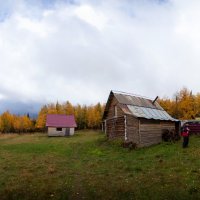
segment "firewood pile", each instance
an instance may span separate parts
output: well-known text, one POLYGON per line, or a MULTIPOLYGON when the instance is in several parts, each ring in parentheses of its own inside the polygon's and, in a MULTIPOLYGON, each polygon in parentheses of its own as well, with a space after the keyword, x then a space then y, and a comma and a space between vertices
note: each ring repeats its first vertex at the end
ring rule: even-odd
POLYGON ((180 140, 180 135, 178 133, 177 134, 173 128, 173 130, 165 129, 164 128, 162 135, 162 140, 166 142, 174 142, 180 140))

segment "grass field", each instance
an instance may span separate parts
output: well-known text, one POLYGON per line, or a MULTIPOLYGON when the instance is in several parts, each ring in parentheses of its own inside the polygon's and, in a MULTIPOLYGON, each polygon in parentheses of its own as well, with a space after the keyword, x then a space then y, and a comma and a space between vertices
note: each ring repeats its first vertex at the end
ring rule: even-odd
POLYGON ((194 136, 190 138, 190 146, 186 149, 181 149, 181 141, 175 144, 165 143, 151 147, 131 151, 120 147, 118 142, 113 142, 107 141, 104 135, 99 132, 88 131, 86 132, 78 132, 75 136, 68 138, 49 138, 44 134, 21 135, 9 134, 0 136, 0 200, 9 199, 39 199, 43 200, 48 199, 200 199, 200 137, 194 136))

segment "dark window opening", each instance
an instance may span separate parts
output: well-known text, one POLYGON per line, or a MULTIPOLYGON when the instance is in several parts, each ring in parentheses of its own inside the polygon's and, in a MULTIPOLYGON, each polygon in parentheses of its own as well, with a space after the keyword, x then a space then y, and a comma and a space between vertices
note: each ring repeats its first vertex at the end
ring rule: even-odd
POLYGON ((56 131, 62 131, 62 128, 56 128, 56 131))

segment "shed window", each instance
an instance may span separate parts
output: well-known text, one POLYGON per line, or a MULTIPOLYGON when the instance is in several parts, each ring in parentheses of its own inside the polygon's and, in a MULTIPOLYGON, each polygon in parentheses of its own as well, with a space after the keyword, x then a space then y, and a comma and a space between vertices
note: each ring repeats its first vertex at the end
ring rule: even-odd
POLYGON ((62 131, 62 128, 56 128, 56 131, 62 131))

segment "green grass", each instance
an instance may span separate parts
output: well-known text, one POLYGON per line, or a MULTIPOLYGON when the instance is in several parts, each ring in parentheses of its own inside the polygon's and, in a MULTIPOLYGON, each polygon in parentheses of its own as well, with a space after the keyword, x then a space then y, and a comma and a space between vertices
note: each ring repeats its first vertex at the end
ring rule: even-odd
POLYGON ((0 136, 0 199, 15 199, 19 200, 30 199, 109 199, 178 199, 200 199, 200 137, 194 136, 190 138, 189 148, 182 150, 181 141, 175 144, 169 143, 164 143, 147 148, 139 149, 131 151, 120 147, 118 142, 108 141, 102 133, 91 131, 79 132, 72 137, 63 138, 48 138, 45 134, 17 135, 9 134, 0 136))

